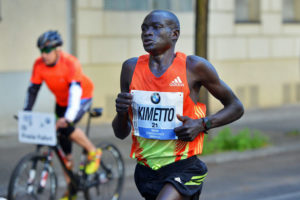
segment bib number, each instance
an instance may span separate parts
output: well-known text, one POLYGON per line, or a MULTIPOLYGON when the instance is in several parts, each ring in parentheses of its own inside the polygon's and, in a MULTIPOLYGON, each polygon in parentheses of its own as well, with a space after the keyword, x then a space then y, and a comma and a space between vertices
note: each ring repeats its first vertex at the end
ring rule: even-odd
POLYGON ((176 114, 182 115, 183 111, 183 92, 164 92, 148 91, 132 90, 131 93, 133 96, 133 102, 132 106, 133 110, 133 119, 134 135, 150 139, 167 140, 171 140, 178 139, 174 131, 174 128, 183 124, 177 119, 176 114))

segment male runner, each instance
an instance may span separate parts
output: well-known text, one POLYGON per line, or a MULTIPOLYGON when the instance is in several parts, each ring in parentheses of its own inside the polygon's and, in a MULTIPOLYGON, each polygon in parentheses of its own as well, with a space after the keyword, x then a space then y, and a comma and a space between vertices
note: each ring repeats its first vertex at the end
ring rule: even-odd
MULTIPOLYGON (((62 51, 60 47, 63 43, 60 34, 56 31, 47 31, 38 38, 37 45, 41 52, 41 57, 37 58, 34 64, 29 89, 28 87, 24 110, 31 110, 34 104, 39 90, 43 82, 45 82, 50 90, 54 95, 56 99, 56 104, 55 111, 57 118, 56 126, 60 134, 58 140, 69 161, 70 169, 72 166, 72 159, 71 155, 72 149, 72 140, 87 150, 89 162, 86 168, 86 173, 91 174, 96 172, 99 166, 101 153, 101 149, 96 149, 96 148, 81 129, 75 128, 74 124, 80 120, 86 111, 88 111, 92 103, 93 90, 94 86, 92 82, 87 76, 83 74, 79 61, 73 56, 62 51)), ((68 199, 68 190, 61 199, 63 200, 68 199)), ((65 178, 68 184, 70 181, 68 177, 65 178)), ((75 199, 75 193, 72 198, 75 199)))
POLYGON ((131 132, 133 142, 130 156, 138 161, 135 171, 135 180, 138 190, 145 199, 172 200, 199 199, 204 179, 207 171, 206 166, 197 156, 202 153, 204 133, 210 129, 224 125, 234 121, 241 117, 243 113, 243 105, 228 86, 220 79, 214 67, 206 59, 192 55, 187 56, 183 53, 174 51, 175 45, 180 34, 180 27, 178 19, 173 13, 163 10, 155 10, 146 16, 141 27, 142 31, 141 36, 144 48, 149 54, 127 60, 123 63, 121 75, 121 91, 116 100, 116 108, 117 114, 112 123, 116 137, 123 139, 131 132), (206 106, 198 101, 199 90, 203 85, 209 92, 223 104, 224 108, 212 115, 205 116, 206 106))

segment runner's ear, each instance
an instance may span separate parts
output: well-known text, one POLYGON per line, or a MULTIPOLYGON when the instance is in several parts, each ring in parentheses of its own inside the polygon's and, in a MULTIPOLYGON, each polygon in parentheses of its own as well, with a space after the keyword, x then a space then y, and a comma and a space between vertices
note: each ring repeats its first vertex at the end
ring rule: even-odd
POLYGON ((173 29, 172 34, 172 40, 174 40, 176 42, 178 40, 180 33, 181 32, 177 29, 173 29))

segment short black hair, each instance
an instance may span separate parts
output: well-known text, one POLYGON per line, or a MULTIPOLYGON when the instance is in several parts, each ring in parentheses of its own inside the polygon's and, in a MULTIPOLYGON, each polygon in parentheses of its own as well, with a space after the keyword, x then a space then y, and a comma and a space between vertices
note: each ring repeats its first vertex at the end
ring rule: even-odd
POLYGON ((179 31, 180 31, 180 23, 176 15, 170 11, 166 10, 154 10, 152 11, 147 15, 150 15, 156 13, 162 13, 169 18, 169 21, 172 22, 168 25, 173 25, 173 27, 171 28, 176 29, 179 31))

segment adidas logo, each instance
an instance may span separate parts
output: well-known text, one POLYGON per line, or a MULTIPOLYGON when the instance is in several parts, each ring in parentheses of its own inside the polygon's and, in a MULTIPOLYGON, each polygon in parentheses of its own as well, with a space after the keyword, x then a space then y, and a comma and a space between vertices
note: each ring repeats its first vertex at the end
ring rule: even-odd
POLYGON ((182 183, 182 182, 180 178, 181 177, 175 177, 174 180, 180 183, 182 183))
POLYGON ((179 76, 178 76, 168 85, 173 86, 184 86, 184 85, 179 76))

